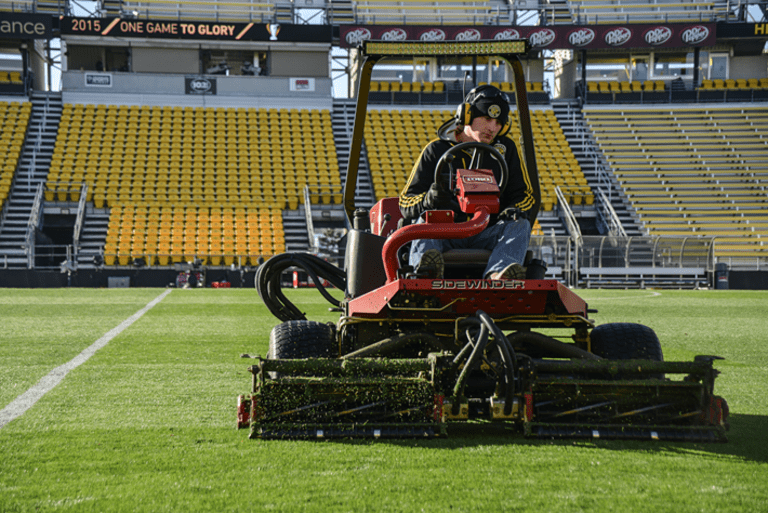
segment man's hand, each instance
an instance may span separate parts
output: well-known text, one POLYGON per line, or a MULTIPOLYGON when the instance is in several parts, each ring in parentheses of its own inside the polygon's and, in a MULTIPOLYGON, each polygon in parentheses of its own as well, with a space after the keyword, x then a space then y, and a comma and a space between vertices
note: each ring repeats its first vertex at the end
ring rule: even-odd
POLYGON ((425 197, 425 206, 427 210, 451 209, 451 201, 453 198, 452 194, 435 183, 432 184, 425 197))
POLYGON ((516 221, 520 219, 528 219, 528 214, 527 212, 514 207, 510 207, 501 212, 498 216, 499 220, 503 220, 516 221))

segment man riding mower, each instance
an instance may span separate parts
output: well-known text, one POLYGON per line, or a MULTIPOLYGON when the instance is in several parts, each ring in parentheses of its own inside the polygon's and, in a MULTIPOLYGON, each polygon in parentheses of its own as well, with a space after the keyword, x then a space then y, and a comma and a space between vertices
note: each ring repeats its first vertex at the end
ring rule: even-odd
MULTIPOLYGON (((365 41, 359 51, 364 58, 360 74, 355 125, 344 194, 345 211, 350 222, 344 271, 310 254, 286 254, 273 257, 258 269, 255 285, 267 307, 281 322, 272 330, 267 357, 254 357, 252 391, 239 397, 238 426, 250 426, 253 438, 402 437, 444 437, 453 422, 495 422, 518 428, 526 437, 725 441, 727 404, 714 393, 714 356, 698 356, 691 362, 664 362, 659 340, 650 328, 632 323, 595 324, 585 301, 557 280, 545 280, 541 261, 522 261, 528 236, 514 235, 522 250, 493 263, 495 247, 512 239, 503 229, 488 247, 462 246, 454 242, 476 239, 491 227, 506 223, 529 230, 537 212, 540 195, 522 66, 518 56, 530 50, 526 40, 437 43, 365 41), (427 146, 400 198, 384 198, 369 210, 355 208, 354 197, 372 67, 383 59, 431 56, 495 57, 507 61, 514 76, 515 100, 521 136, 520 141, 502 141, 503 153, 497 147, 503 128, 482 140, 450 140, 474 125, 472 97, 459 108, 459 115, 441 128, 439 140, 427 146), (341 317, 335 324, 310 321, 281 291, 281 274, 290 268, 303 268, 341 317), (345 293, 337 300, 322 284, 326 282, 345 293), (432 249, 437 253, 430 270, 423 257, 432 249), (421 241, 436 241, 416 259, 421 241)), ((504 108, 487 89, 489 99, 484 115, 504 108)))

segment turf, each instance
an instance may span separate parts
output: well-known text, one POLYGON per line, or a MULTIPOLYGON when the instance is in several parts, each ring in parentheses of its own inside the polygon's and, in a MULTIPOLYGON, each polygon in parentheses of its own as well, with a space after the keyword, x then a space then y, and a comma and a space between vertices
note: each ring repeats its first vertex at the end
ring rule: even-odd
MULTIPOLYGON (((716 392, 726 397, 732 409, 728 444, 697 444, 618 442, 530 441, 500 427, 484 425, 449 426, 450 438, 437 440, 364 441, 257 441, 234 429, 236 396, 250 390, 250 374, 240 353, 266 354, 269 330, 276 323, 251 289, 176 290, 74 371, 26 413, 0 430, 0 511, 497 511, 766 511, 768 502, 768 415, 768 351, 763 330, 768 293, 727 291, 581 291, 600 322, 641 322, 658 332, 667 360, 692 358, 696 354, 721 354, 716 392)), ((4 290, 0 295, 0 409, 55 367, 64 363, 158 296, 160 289, 62 290, 4 290)), ((315 320, 336 320, 316 291, 304 290, 290 295, 315 320)))

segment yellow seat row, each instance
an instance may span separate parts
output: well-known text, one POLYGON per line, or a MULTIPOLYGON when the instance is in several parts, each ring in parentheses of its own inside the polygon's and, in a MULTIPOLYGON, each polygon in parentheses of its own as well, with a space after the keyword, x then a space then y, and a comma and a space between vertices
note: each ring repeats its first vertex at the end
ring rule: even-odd
MULTIPOLYGON (((376 199, 398 196, 405 185, 410 172, 422 149, 429 141, 435 138, 438 127, 453 115, 453 111, 436 109, 370 109, 368 113, 365 135, 366 145, 376 199), (398 146, 398 153, 392 153, 391 140, 403 141, 398 146)), ((532 117, 537 164, 542 186, 542 207, 546 210, 553 209, 555 202, 554 188, 559 184, 573 205, 591 205, 595 201, 592 192, 552 110, 533 110, 532 117)), ((515 131, 508 135, 514 140, 518 140, 517 123, 512 122, 515 131)))
POLYGON ((129 201, 210 202, 217 198, 225 202, 250 203, 265 195, 274 203, 283 203, 284 208, 296 208, 303 200, 303 188, 306 184, 315 193, 310 196, 313 201, 325 203, 340 202, 340 196, 327 188, 340 188, 340 176, 335 144, 333 140, 330 113, 327 109, 205 108, 66 104, 48 177, 50 182, 88 182, 90 197, 99 207, 129 201), (258 188, 244 188, 243 194, 222 193, 220 183, 233 174, 238 176, 238 185, 258 183, 258 188), (111 187, 100 178, 132 176, 130 187, 111 187), (183 180, 190 174, 192 183, 186 185, 183 180), (299 190, 285 189, 295 184, 299 186, 299 190), (265 139, 264 132, 278 136, 265 139), (215 177, 213 181, 206 181, 203 177, 215 177), (204 191, 192 190, 199 185, 204 191), (280 181, 273 180, 274 176, 282 177, 280 181))
POLYGON ((18 164, 31 111, 31 102, 16 102, 0 101, 0 210, 8 197, 13 183, 15 172, 18 164))
POLYGON ((443 93, 445 90, 445 86, 444 82, 409 82, 387 81, 372 81, 370 87, 370 92, 393 92, 434 93, 443 93))
POLYGON ((285 251, 285 238, 283 230, 281 211, 277 208, 242 207, 234 208, 215 206, 209 207, 187 206, 149 206, 119 205, 112 208, 108 226, 108 233, 104 249, 104 257, 106 265, 128 265, 140 257, 148 265, 166 265, 200 259, 208 265, 228 265, 235 263, 242 265, 256 265, 259 258, 266 258, 285 251))
POLYGON ((710 90, 733 89, 747 90, 750 89, 768 89, 768 78, 763 78, 759 79, 755 78, 749 79, 706 79, 702 80, 701 89, 710 90))

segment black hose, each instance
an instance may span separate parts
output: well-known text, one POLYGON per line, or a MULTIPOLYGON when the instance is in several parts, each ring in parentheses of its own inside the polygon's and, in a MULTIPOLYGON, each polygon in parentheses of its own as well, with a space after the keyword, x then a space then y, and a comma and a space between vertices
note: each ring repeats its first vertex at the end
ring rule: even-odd
POLYGON ((489 315, 479 309, 476 314, 483 324, 485 326, 494 333, 494 339, 499 349, 501 355, 505 373, 505 403, 504 414, 507 415, 511 414, 514 399, 516 378, 517 366, 517 357, 511 343, 499 328, 495 324, 489 315))
POLYGON ((368 357, 372 357, 384 353, 390 352, 400 347, 410 341, 416 339, 428 341, 434 349, 446 350, 445 346, 438 338, 433 335, 425 333, 408 333, 382 340, 347 354, 341 357, 342 359, 368 357))
POLYGON ((564 343, 542 334, 533 332, 517 332, 509 336, 513 341, 522 345, 535 347, 541 350, 551 357, 572 358, 590 360, 600 360, 601 358, 594 354, 570 344, 564 343))
MULTIPOLYGON (((458 378, 454 388, 453 394, 456 399, 458 399, 463 391, 464 383, 471 368, 473 368, 482 355, 488 340, 489 331, 485 325, 481 325, 480 332, 477 342, 458 378)), ((457 401, 452 408, 454 415, 458 414, 459 405, 457 401)))
MULTIPOLYGON (((503 336, 503 332, 499 338, 500 329, 497 334, 494 331, 494 342, 498 345, 502 360, 503 371, 505 380, 505 406, 504 411, 505 415, 510 415, 514 401, 516 357, 514 359, 509 351, 515 352, 511 348, 507 339, 503 336)), ((478 317, 470 317, 462 320, 459 324, 459 329, 469 324, 479 326, 481 330, 485 330, 489 332, 495 328, 495 325, 490 317, 482 311, 478 311, 478 317), (481 314, 485 318, 481 321, 481 314)), ((471 335, 467 329, 467 336, 468 342, 456 357, 453 362, 454 366, 457 366, 471 346, 473 346, 471 335)), ((464 384, 457 381, 454 392, 460 392, 464 384)), ((464 368, 465 372, 470 366, 469 360, 464 368)), ((459 413, 454 410, 454 414, 459 413)), ((459 381, 463 378, 460 376, 459 381)))
POLYGON ((470 334, 467 334, 467 337, 470 341, 461 349, 452 362, 453 368, 458 367, 459 363, 463 360, 467 353, 472 349, 473 345, 470 338, 470 334))
POLYGON ((316 256, 305 253, 286 253, 274 256, 258 267, 255 278, 255 286, 261 299, 273 315, 282 321, 297 320, 305 320, 306 316, 283 294, 282 289, 281 278, 283 271, 291 267, 297 267, 303 269, 312 280, 319 291, 328 302, 335 306, 340 306, 340 302, 333 297, 326 289, 322 280, 326 280, 333 286, 343 291, 346 290, 346 275, 343 270, 316 256))

